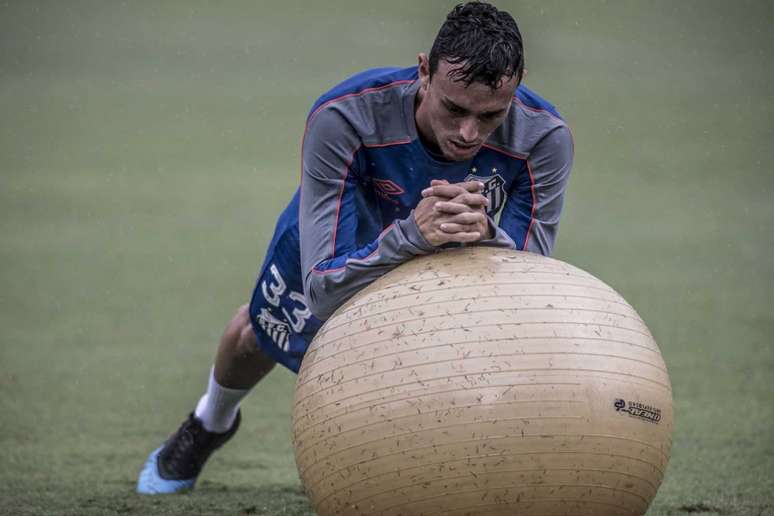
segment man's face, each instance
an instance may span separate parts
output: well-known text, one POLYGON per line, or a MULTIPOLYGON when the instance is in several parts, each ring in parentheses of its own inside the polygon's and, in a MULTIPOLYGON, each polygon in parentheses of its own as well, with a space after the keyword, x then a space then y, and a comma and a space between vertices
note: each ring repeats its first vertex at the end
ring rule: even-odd
POLYGON ((462 64, 453 65, 444 60, 440 60, 436 72, 430 78, 428 58, 424 53, 419 55, 419 77, 421 82, 418 98, 419 105, 416 112, 416 120, 419 131, 425 140, 432 145, 447 159, 455 161, 463 161, 473 158, 490 135, 503 121, 507 115, 518 81, 516 77, 504 78, 499 88, 493 90, 487 85, 475 82, 466 87, 465 82, 452 80, 447 74, 462 64))

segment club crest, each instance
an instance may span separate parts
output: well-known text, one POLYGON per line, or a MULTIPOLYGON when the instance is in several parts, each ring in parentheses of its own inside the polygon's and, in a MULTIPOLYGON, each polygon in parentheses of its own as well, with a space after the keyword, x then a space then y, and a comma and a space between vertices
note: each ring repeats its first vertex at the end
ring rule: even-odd
MULTIPOLYGON (((473 173, 469 174, 464 181, 479 181, 485 185, 482 194, 489 200, 489 205, 487 212, 491 217, 498 212, 502 206, 506 198, 506 194, 504 189, 505 181, 501 175, 496 173, 496 169, 492 169, 492 176, 480 176, 473 173)), ((476 172, 475 167, 471 172, 476 172)))
POLYGON ((258 325, 275 343, 278 347, 284 351, 288 351, 288 343, 290 332, 290 326, 286 323, 272 315, 266 308, 262 308, 260 313, 256 318, 258 325))

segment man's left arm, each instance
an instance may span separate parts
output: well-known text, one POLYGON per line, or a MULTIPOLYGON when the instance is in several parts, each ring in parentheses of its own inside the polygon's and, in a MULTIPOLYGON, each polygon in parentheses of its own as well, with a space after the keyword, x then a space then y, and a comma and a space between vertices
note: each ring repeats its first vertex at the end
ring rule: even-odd
POLYGON ((550 256, 552 252, 564 203, 564 198, 573 160, 574 145, 570 131, 566 126, 560 126, 545 135, 534 148, 527 160, 527 176, 512 187, 502 213, 499 225, 493 239, 480 241, 479 245, 495 245, 507 238, 514 244, 513 248, 550 256))

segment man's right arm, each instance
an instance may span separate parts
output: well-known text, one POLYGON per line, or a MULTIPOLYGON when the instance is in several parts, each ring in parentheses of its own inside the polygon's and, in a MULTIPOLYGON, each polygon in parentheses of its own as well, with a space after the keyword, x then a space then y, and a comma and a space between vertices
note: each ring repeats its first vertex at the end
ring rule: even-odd
POLYGON ((324 321, 342 304, 360 290, 386 273, 412 257, 433 252, 437 249, 428 243, 421 234, 413 214, 406 219, 396 221, 385 229, 377 239, 362 247, 358 247, 355 238, 358 223, 355 197, 359 187, 357 177, 359 172, 358 159, 361 141, 351 126, 333 106, 326 108, 310 117, 304 139, 302 154, 302 173, 299 221, 300 231, 301 262, 306 302, 313 314, 324 321))

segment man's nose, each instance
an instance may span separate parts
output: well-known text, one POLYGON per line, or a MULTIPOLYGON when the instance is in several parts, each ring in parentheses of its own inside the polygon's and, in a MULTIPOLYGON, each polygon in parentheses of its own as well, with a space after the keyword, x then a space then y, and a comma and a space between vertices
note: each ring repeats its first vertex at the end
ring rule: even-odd
POLYGON ((472 143, 476 141, 478 137, 478 121, 474 118, 467 118, 461 122, 460 129, 460 139, 465 143, 472 143))

